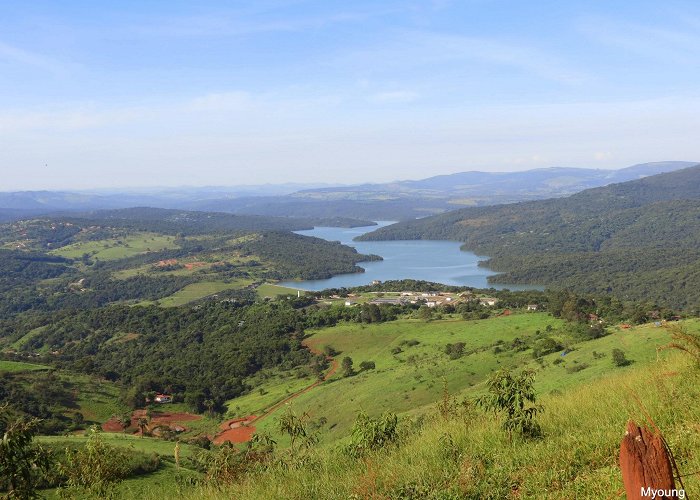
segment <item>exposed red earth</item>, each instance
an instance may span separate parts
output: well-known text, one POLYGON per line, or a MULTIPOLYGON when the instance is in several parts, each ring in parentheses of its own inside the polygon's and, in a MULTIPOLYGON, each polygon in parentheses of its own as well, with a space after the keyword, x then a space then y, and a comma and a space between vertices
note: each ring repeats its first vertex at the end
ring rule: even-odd
MULTIPOLYGON (((220 431, 213 439, 214 444, 221 444, 227 441, 233 443, 244 443, 250 441, 257 428, 252 424, 265 418, 287 403, 320 385, 323 381, 327 380, 335 374, 339 365, 336 359, 327 356, 330 366, 322 381, 318 380, 306 387, 288 396, 266 409, 258 416, 254 415, 228 420, 222 423, 219 427, 220 431)), ((202 419, 201 415, 182 412, 174 413, 155 411, 152 415, 147 429, 151 430, 159 426, 164 425, 181 432, 187 429, 182 423, 202 419)), ((116 417, 112 417, 101 426, 104 432, 121 432, 125 429, 116 417)), ((146 410, 135 410, 131 416, 130 426, 138 429, 138 419, 146 417, 146 410)), ((306 343, 306 345, 313 354, 323 354, 310 343, 306 343)))
MULTIPOLYGON (((338 362, 330 357, 326 357, 330 363, 330 368, 322 380, 318 380, 301 390, 290 395, 266 409, 258 416, 253 415, 226 421, 219 426, 222 431, 212 440, 216 444, 220 444, 227 441, 234 443, 242 443, 250 441, 256 429, 252 424, 265 418, 287 403, 305 393, 313 389, 335 374, 338 368, 338 362)), ((310 343, 304 343, 314 355, 323 353, 310 343)))
MULTIPOLYGON (((176 431, 181 432, 188 429, 181 423, 200 420, 203 416, 184 412, 165 412, 155 411, 151 413, 151 417, 147 428, 151 430, 159 426, 166 426, 176 431)), ((112 417, 101 426, 104 432, 121 432, 125 429, 116 417, 112 417)), ((147 410, 136 410, 132 412, 130 426, 138 429, 138 420, 141 418, 147 418, 147 410)))

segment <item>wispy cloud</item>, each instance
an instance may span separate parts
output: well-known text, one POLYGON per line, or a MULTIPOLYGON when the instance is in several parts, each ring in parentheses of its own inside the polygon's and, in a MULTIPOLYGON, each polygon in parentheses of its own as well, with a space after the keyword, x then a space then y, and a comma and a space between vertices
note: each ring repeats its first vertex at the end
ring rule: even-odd
MULTIPOLYGON (((679 22, 672 27, 663 27, 638 24, 604 18, 588 18, 580 23, 580 31, 590 38, 600 43, 618 48, 645 58, 668 63, 697 66, 700 55, 700 36, 696 29, 689 30, 679 22)), ((685 18, 685 24, 689 24, 689 19, 685 18)))
POLYGON ((319 29, 338 24, 365 21, 372 18, 399 12, 404 8, 385 6, 350 7, 340 11, 311 15, 290 15, 286 13, 277 14, 274 7, 280 7, 276 4, 265 8, 220 12, 215 14, 175 17, 157 20, 151 23, 131 26, 127 29, 136 35, 158 37, 206 37, 237 36, 281 32, 295 32, 312 29, 319 29))
POLYGON ((28 51, 12 45, 0 41, 0 61, 3 60, 13 63, 40 69, 58 76, 64 76, 69 71, 65 65, 54 59, 43 55, 28 51))
POLYGON ((340 64, 352 64, 375 71, 409 68, 438 64, 455 64, 461 62, 474 62, 517 69, 544 79, 570 84, 582 83, 591 79, 590 75, 573 66, 568 62, 546 51, 526 44, 492 38, 484 38, 429 32, 403 32, 394 37, 382 46, 370 47, 360 51, 353 51, 341 58, 340 64))

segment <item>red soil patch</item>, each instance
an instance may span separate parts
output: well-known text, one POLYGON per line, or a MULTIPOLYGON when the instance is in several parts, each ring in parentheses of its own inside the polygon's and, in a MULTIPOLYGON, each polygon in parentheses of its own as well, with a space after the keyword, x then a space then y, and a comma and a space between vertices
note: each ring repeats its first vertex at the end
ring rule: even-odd
MULTIPOLYGON (((177 427, 186 430, 186 427, 179 425, 184 422, 200 420, 203 416, 184 412, 175 413, 154 411, 151 415, 151 418, 147 429, 151 430, 159 426, 167 426, 174 429, 177 427)), ((102 429, 106 432, 122 432, 124 429, 119 421, 115 417, 111 417, 108 421, 102 424, 102 429)), ((138 427, 138 420, 141 418, 146 418, 146 410, 135 410, 131 416, 130 427, 138 427)))
MULTIPOLYGON (((256 429, 252 424, 265 418, 290 401, 313 389, 335 374, 339 366, 338 361, 328 356, 327 359, 330 363, 330 369, 324 376, 323 380, 318 380, 305 388, 290 395, 268 408, 259 416, 252 415, 247 417, 230 420, 221 424, 220 428, 222 431, 212 440, 216 444, 220 444, 226 441, 234 443, 242 443, 250 441, 256 429)), ((322 354, 322 351, 307 343, 306 345, 313 354, 322 354)))
POLYGON ((111 417, 107 422, 103 423, 101 427, 104 432, 119 432, 123 431, 122 424, 118 421, 116 417, 111 417))
POLYGON ((213 442, 216 444, 221 444, 224 442, 228 441, 232 443, 242 443, 250 441, 256 429, 255 427, 248 424, 256 420, 255 414, 247 417, 230 420, 223 422, 220 426, 221 432, 214 438, 213 442))

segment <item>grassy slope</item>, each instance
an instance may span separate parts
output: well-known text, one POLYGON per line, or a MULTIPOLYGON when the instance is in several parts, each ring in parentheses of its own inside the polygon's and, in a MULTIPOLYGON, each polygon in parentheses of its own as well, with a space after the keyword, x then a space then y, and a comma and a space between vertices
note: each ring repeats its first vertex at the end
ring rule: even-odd
POLYGON ((265 371, 246 381, 255 387, 250 393, 228 401, 228 407, 227 418, 234 418, 254 415, 259 416, 263 411, 292 394, 303 389, 313 383, 314 379, 307 377, 299 378, 295 376, 294 372, 285 372, 265 371))
MULTIPOLYGON (((483 383, 491 373, 502 367, 537 369, 537 390, 541 393, 557 391, 588 382, 616 370, 611 360, 611 350, 619 346, 634 364, 643 365, 656 359, 656 347, 670 341, 665 329, 647 325, 625 330, 613 327, 610 335, 597 340, 578 343, 564 358, 558 352, 544 357, 542 367, 532 359, 532 350, 518 352, 509 349, 495 356, 492 346, 497 339, 509 344, 515 338, 533 336, 536 330, 544 331, 548 324, 557 329, 562 322, 542 313, 529 313, 478 321, 449 320, 426 322, 415 320, 405 320, 373 325, 344 325, 314 332, 308 343, 318 348, 329 344, 342 353, 335 359, 351 356, 357 370, 361 361, 374 361, 377 368, 345 379, 339 372, 328 382, 294 400, 293 405, 297 412, 308 412, 313 419, 326 418, 327 422, 322 431, 323 444, 329 445, 347 436, 358 411, 363 409, 373 416, 387 410, 408 414, 420 414, 440 397, 444 377, 451 392, 467 396, 478 394, 483 390, 483 383), (452 361, 443 351, 446 343, 465 342, 465 351, 477 351, 452 361), (390 350, 409 340, 417 340, 421 343, 412 347, 403 344, 401 353, 393 355, 390 350), (558 364, 553 363, 559 358, 564 360, 558 364)), ((257 429, 275 433, 278 412, 257 425, 257 429)), ((261 386, 272 393, 276 390, 274 380, 261 386)), ((240 404, 233 400, 231 407, 240 404)))
MULTIPOLYGON (((354 495, 359 498, 575 498, 579 499, 614 498, 624 492, 616 458, 627 420, 631 418, 642 423, 648 413, 670 443, 682 475, 700 469, 700 433, 696 424, 700 418, 700 378, 697 368, 691 367, 687 358, 674 354, 662 356, 659 362, 614 371, 608 377, 596 379, 569 390, 561 396, 547 395, 540 399, 546 410, 540 418, 545 438, 538 441, 510 440, 500 428, 500 420, 476 410, 465 418, 454 418, 446 422, 433 413, 424 428, 399 448, 380 452, 363 461, 352 460, 337 450, 317 450, 307 462, 317 464, 313 467, 275 467, 223 492, 197 490, 188 498, 348 498, 354 495)), ((687 490, 698 491, 700 479, 696 473, 684 479, 687 490)))
POLYGON ((164 307, 173 307, 180 306, 193 301, 218 293, 224 290, 242 288, 251 282, 250 280, 241 279, 228 282, 220 281, 204 281, 195 283, 188 285, 170 296, 164 298, 157 301, 158 304, 164 307))
MULTIPOLYGON (((296 412, 309 411, 313 418, 328 417, 322 436, 325 444, 312 451, 306 467, 273 467, 223 491, 177 486, 176 476, 191 474, 166 462, 158 472, 123 482, 118 491, 121 498, 185 497, 190 498, 331 498, 366 497, 505 498, 517 495, 521 498, 609 498, 620 492, 621 483, 616 456, 628 417, 642 422, 647 411, 662 430, 674 451, 682 472, 700 470, 700 432, 696 423, 700 417, 700 376, 685 358, 675 353, 657 355, 655 347, 668 341, 668 331, 649 324, 627 330, 613 328, 610 336, 578 344, 560 365, 552 363, 560 354, 546 356, 542 368, 533 361, 530 352, 493 354, 493 348, 452 361, 442 352, 445 342, 465 341, 468 349, 527 335, 550 324, 556 328, 560 322, 540 312, 470 322, 449 320, 428 322, 405 320, 375 325, 344 325, 315 332, 310 341, 320 347, 329 343, 358 362, 368 359, 376 361, 378 370, 343 379, 339 377, 300 397, 294 404, 296 412), (447 378, 451 392, 460 398, 483 392, 483 379, 500 366, 527 366, 539 368, 537 386, 545 411, 540 420, 546 437, 536 442, 508 441, 498 419, 477 409, 445 421, 438 416, 433 404, 441 395, 441 377, 447 378), (375 415, 387 407, 410 417, 420 413, 427 417, 425 426, 397 449, 388 449, 364 461, 350 459, 331 444, 347 434, 359 407, 375 415), (629 367, 615 368, 608 351, 620 346, 633 362, 629 367), (421 342, 394 357, 390 348, 412 338, 421 342), (586 363, 589 367, 569 374, 566 368, 586 363), (605 353, 605 357, 594 357, 592 352, 605 353)), ((241 407, 232 413, 255 413, 307 381, 273 373, 259 383, 268 393, 262 396, 256 391, 230 402, 241 407)), ((115 434, 107 436, 111 444, 172 456, 174 443, 115 434)), ((260 430, 275 430, 275 414, 258 425, 260 430)), ((700 331, 700 321, 687 321, 689 331, 700 331)), ((688 477, 686 487, 700 487, 697 477, 688 477)), ((40 438, 47 441, 67 438, 40 438)))
POLYGON ((0 360, 0 373, 10 373, 23 372, 34 371, 49 370, 50 367, 43 365, 20 362, 8 361, 0 360))
POLYGON ((68 258, 80 258, 84 253, 88 253, 94 258, 101 260, 115 260, 129 257, 150 251, 158 251, 177 247, 172 236, 162 235, 154 233, 148 233, 138 232, 127 236, 123 238, 113 238, 95 241, 88 241, 75 243, 53 251, 50 253, 68 258))

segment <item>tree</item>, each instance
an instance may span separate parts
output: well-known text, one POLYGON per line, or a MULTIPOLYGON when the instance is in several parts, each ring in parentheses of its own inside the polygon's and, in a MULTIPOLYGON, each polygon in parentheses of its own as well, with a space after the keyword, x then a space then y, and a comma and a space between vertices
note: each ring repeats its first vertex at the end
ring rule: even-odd
POLYGON ((353 425, 351 433, 351 443, 348 448, 350 455, 358 457, 363 455, 370 451, 380 449, 388 444, 396 441, 399 436, 399 421, 396 414, 388 412, 384 413, 380 418, 371 418, 362 410, 358 415, 353 425))
POLYGON ((0 410, 0 430, 3 434, 0 443, 0 488, 8 491, 8 498, 15 498, 26 499, 34 497, 40 473, 46 473, 51 465, 51 458, 48 452, 40 446, 33 445, 33 441, 39 421, 38 419, 27 420, 22 418, 11 419, 7 406, 2 406, 0 410))
POLYGON ((535 372, 531 370, 526 370, 516 375, 507 370, 500 370, 487 380, 488 394, 477 399, 477 404, 489 411, 506 414, 503 426, 511 438, 514 431, 526 437, 537 437, 541 435, 541 428, 534 418, 544 410, 540 405, 536 405, 536 394, 534 388, 534 378, 535 372))
POLYGON ((355 374, 353 367, 353 361, 349 356, 348 358, 347 356, 343 358, 341 365, 344 377, 349 377, 355 374))
POLYGON ((625 353, 620 348, 616 348, 612 350, 612 360, 616 367, 621 367, 626 366, 632 363, 627 359, 625 353))
POLYGON ((296 453, 296 446, 297 440, 302 440, 303 445, 310 446, 316 442, 316 437, 310 434, 307 428, 307 423, 310 417, 305 413, 299 416, 288 406, 282 415, 279 420, 279 431, 286 434, 290 437, 291 444, 290 448, 293 455, 296 453))
POLYGON ((375 369, 375 362, 373 361, 362 361, 360 364, 360 369, 363 371, 375 369))
POLYGON ((90 428, 88 439, 84 447, 78 450, 66 449, 66 462, 59 465, 59 470, 67 479, 66 484, 69 489, 84 490, 97 497, 106 497, 113 485, 127 477, 131 472, 129 452, 119 449, 105 443, 96 425, 90 428))
POLYGON ((148 425, 148 418, 143 416, 138 418, 137 422, 140 432, 142 438, 146 433, 148 425))

